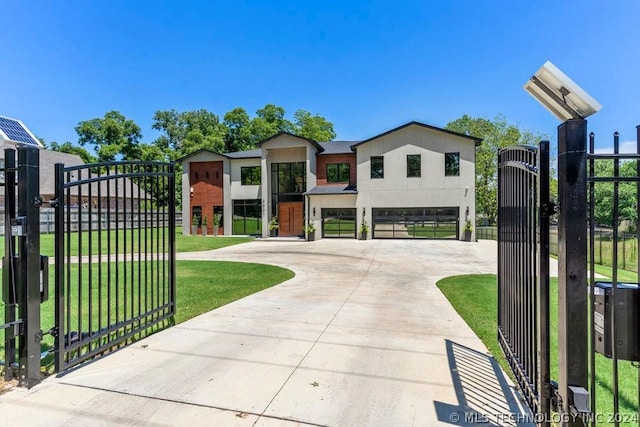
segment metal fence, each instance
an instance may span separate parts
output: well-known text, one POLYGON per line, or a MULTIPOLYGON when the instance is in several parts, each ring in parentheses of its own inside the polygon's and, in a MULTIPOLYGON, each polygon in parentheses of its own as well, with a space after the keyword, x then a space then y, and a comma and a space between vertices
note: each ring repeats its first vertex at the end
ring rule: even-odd
MULTIPOLYGON (((596 206, 603 202, 615 225, 620 225, 623 202, 629 219, 629 204, 632 199, 636 231, 640 228, 640 125, 637 129, 637 153, 619 154, 619 134, 614 135, 614 152, 610 154, 595 153, 595 136, 591 133, 587 150, 586 120, 572 118, 558 127, 558 212, 548 201, 542 170, 548 163, 529 146, 502 150, 499 156, 498 221, 498 328, 499 340, 521 391, 540 425, 548 425, 556 419, 562 426, 637 425, 640 418, 640 273, 624 271, 640 264, 638 249, 640 231, 632 235, 615 228, 607 230, 596 227, 596 206), (557 298, 549 298, 548 256, 550 247, 548 221, 551 214, 557 215, 557 251, 558 265, 557 298), (551 380, 548 369, 550 364, 557 377, 551 380)), ((478 232, 479 237, 492 236, 493 230, 478 232)))
POLYGON ((69 167, 56 163, 55 226, 55 273, 56 323, 55 327, 56 369, 62 371, 142 335, 151 328, 164 324, 175 314, 175 225, 174 164, 150 162, 120 162, 69 167), (98 201, 80 206, 75 210, 65 208, 73 203, 74 197, 98 201), (112 203, 111 198, 118 195, 123 203, 112 203), (165 194, 169 198, 160 203, 165 194), (103 194, 102 187, 110 190, 103 194))
MULTIPOLYGON (((640 259, 637 249, 640 238, 640 231, 633 235, 621 233, 616 226, 604 237, 602 230, 596 229, 595 222, 591 220, 589 230, 589 263, 590 277, 589 282, 590 316, 589 375, 590 407, 596 415, 608 414, 607 419, 595 417, 590 421, 590 425, 606 423, 616 425, 637 425, 640 417, 640 372, 638 365, 640 354, 640 274, 632 276, 620 269, 637 269, 640 259), (596 279, 596 264, 602 264, 603 257, 611 267, 607 274, 611 280, 596 279), (607 247, 603 256, 603 247, 606 242, 607 247)), ((589 139, 588 169, 587 174, 589 202, 589 218, 595 218, 595 206, 602 194, 611 195, 611 210, 614 225, 621 221, 622 190, 631 190, 636 214, 640 212, 640 125, 637 129, 636 153, 628 154, 619 153, 620 144, 618 132, 614 134, 612 154, 595 154, 595 135, 591 133, 589 139), (635 162, 632 176, 621 176, 620 169, 624 162, 635 162), (612 175, 597 173, 596 161, 613 167, 604 169, 613 171, 612 175)), ((638 220, 635 229, 640 230, 638 220)))
MULTIPOLYGON (((69 207, 71 214, 69 218, 73 230, 80 230, 97 229, 100 222, 105 229, 108 222, 113 229, 118 221, 120 228, 137 224, 139 215, 146 216, 150 215, 154 217, 163 215, 163 212, 151 211, 153 212, 133 210, 123 212, 119 212, 117 218, 115 212, 111 212, 107 217, 106 209, 100 214, 94 210, 90 215, 87 209, 83 209, 80 207, 69 207)), ((39 214, 39 228, 41 233, 46 234, 51 234, 55 232, 55 209, 42 207, 39 214)), ((5 207, 0 207, 0 235, 5 235, 5 207)), ((180 211, 175 212, 175 224, 178 228, 182 226, 182 215, 180 211)), ((157 219, 166 225, 168 220, 168 215, 157 219)))
POLYGON ((17 378, 20 386, 31 387, 42 380, 41 365, 53 363, 56 371, 60 372, 132 341, 173 322, 175 311, 175 172, 173 163, 141 162, 120 162, 85 165, 66 168, 61 164, 55 164, 55 197, 47 202, 40 194, 39 149, 21 145, 17 150, 5 149, 4 178, 5 228, 2 276, 2 299, 5 318, 0 330, 3 335, 3 362, 5 380, 17 378), (54 207, 55 257, 51 296, 49 292, 49 259, 40 254, 42 203, 49 203, 54 207), (41 324, 42 309, 55 310, 53 324, 41 324))
POLYGON ((498 252, 498 339, 519 387, 527 402, 534 412, 548 416, 550 412, 549 375, 549 309, 548 240, 549 212, 540 208, 549 205, 549 146, 548 142, 541 142, 540 147, 516 146, 501 150, 498 159, 498 174, 499 190, 498 194, 499 218, 497 232, 499 237, 498 252))

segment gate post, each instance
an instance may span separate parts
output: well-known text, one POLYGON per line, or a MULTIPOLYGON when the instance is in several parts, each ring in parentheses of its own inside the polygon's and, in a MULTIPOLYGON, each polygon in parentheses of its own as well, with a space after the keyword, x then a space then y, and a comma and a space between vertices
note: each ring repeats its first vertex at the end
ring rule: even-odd
MULTIPOLYGON (((585 392, 588 385, 588 313, 587 270, 587 176, 586 172, 587 158, 587 122, 583 119, 571 119, 558 126, 558 191, 559 207, 558 246, 558 320, 559 392, 562 404, 558 403, 558 412, 575 415, 588 409, 583 407, 575 407, 578 393, 585 392)), ((579 419, 564 425, 583 425, 579 419)))
POLYGON ((19 354, 19 363, 20 371, 19 384, 24 387, 30 387, 40 382, 41 376, 40 368, 41 364, 40 358, 42 333, 40 326, 40 244, 39 211, 42 201, 39 191, 39 149, 28 146, 18 147, 18 218, 19 224, 22 228, 19 239, 18 281, 19 289, 18 293, 20 316, 24 323, 24 330, 20 337, 19 354))

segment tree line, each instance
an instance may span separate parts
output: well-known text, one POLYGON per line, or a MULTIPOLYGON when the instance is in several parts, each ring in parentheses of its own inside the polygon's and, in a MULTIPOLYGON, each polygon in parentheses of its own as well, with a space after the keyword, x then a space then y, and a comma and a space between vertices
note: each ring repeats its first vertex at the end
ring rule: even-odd
POLYGON ((180 112, 173 109, 156 111, 153 117, 152 129, 160 131, 160 136, 149 143, 143 143, 141 128, 132 120, 117 111, 106 112, 105 116, 79 122, 75 129, 78 136, 78 144, 67 142, 60 144, 54 141, 44 145, 53 150, 79 155, 85 163, 108 162, 119 160, 172 161, 202 149, 223 153, 247 150, 257 148, 257 143, 280 132, 286 132, 317 141, 331 141, 336 135, 332 123, 320 115, 314 115, 305 110, 300 109, 295 112, 292 120, 286 119, 284 107, 268 104, 257 110, 254 117, 250 117, 246 110, 240 107, 232 109, 221 118, 216 114, 205 109, 180 112), (86 147, 94 148, 94 155, 86 147))

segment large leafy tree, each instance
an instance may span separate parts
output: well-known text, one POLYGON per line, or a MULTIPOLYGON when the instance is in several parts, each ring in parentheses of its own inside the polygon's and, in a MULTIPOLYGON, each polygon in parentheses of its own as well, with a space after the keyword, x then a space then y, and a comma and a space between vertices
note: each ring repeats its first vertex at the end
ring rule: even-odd
POLYGON ((79 122, 75 129, 79 137, 79 143, 83 146, 92 144, 98 157, 98 161, 114 161, 118 159, 138 159, 140 152, 139 144, 142 137, 140 127, 132 120, 128 119, 118 111, 110 111, 105 114, 103 118, 96 118, 89 120, 79 122))
POLYGON ((491 224, 495 223, 497 216, 497 163, 498 151, 502 148, 517 144, 524 144, 537 145, 543 136, 527 130, 521 130, 515 125, 507 123, 505 117, 500 115, 491 120, 484 118, 475 118, 466 115, 447 124, 445 129, 484 139, 482 143, 476 150, 476 212, 479 217, 487 220, 491 224))
POLYGON ((154 141, 154 145, 161 149, 171 159, 178 158, 201 149, 207 149, 218 152, 224 152, 226 128, 217 115, 204 109, 180 112, 174 110, 158 111, 154 114, 152 128, 164 132, 161 136, 154 141))
POLYGON ((285 112, 284 108, 273 104, 268 104, 256 111, 256 116, 250 123, 251 133, 254 144, 270 137, 280 132, 288 132, 293 133, 293 124, 285 118, 285 112))
POLYGON ((238 107, 226 113, 224 116, 223 122, 227 129, 224 139, 226 152, 233 152, 247 150, 255 148, 254 139, 251 132, 251 120, 248 114, 244 108, 238 107))
POLYGON ((318 115, 313 115, 307 111, 300 109, 295 112, 294 115, 293 132, 297 135, 317 141, 322 142, 333 140, 336 136, 332 123, 327 120, 323 117, 318 115))

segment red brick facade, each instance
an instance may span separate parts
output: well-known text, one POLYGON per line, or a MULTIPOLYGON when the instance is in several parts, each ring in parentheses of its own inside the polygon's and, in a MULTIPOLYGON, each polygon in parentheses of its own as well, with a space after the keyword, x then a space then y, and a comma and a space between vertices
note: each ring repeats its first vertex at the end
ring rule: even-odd
POLYGON ((337 183, 328 183, 326 169, 327 164, 338 163, 350 163, 350 178, 349 185, 356 186, 357 182, 356 173, 357 175, 356 157, 356 153, 346 153, 344 154, 337 154, 317 155, 317 185, 331 185, 337 183))
MULTIPOLYGON (((189 183, 192 190, 190 204, 192 210, 191 215, 193 217, 193 208, 199 205, 202 209, 202 215, 207 217, 208 222, 207 229, 210 236, 213 232, 213 212, 214 206, 224 206, 223 177, 223 161, 210 161, 208 162, 190 162, 189 183)), ((219 229, 219 234, 223 234, 223 228, 221 223, 219 229)))

